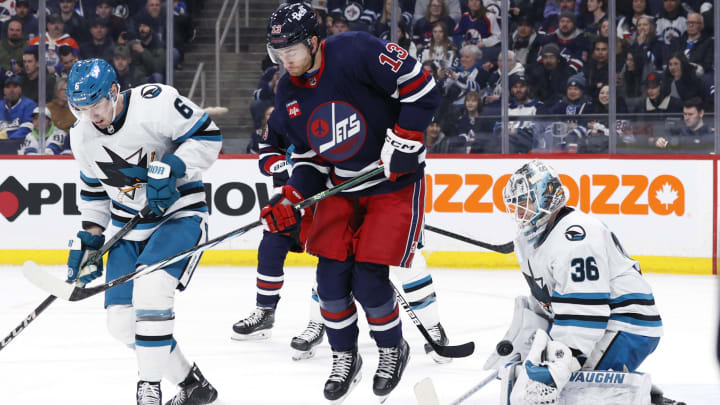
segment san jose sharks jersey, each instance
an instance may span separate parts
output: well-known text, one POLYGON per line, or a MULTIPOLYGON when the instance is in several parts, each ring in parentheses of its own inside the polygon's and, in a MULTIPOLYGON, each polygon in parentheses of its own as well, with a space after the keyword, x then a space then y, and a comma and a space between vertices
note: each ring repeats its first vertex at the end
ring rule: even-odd
MULTIPOLYGON (((295 148, 292 155, 293 171, 289 183, 307 198, 323 189, 372 170, 380 165, 380 153, 388 128, 400 127, 406 130, 423 132, 431 121, 440 100, 439 94, 431 75, 399 45, 378 38, 364 32, 349 32, 332 36, 321 43, 323 59, 319 70, 306 77, 293 77, 286 73, 279 81, 275 108, 269 120, 269 130, 281 135, 286 134, 295 148)), ((423 175, 424 164, 415 174, 403 176, 397 182, 386 182, 382 175, 344 193, 347 195, 366 195, 392 192, 413 183, 423 175)))
POLYGON ((546 315, 553 319, 550 337, 589 356, 596 344, 607 330, 622 331, 645 336, 662 337, 662 324, 650 286, 642 276, 638 262, 630 258, 625 252, 616 236, 598 219, 568 207, 563 207, 553 226, 541 236, 540 240, 532 245, 522 234, 515 241, 515 251, 524 277, 529 285, 532 296, 546 315))
POLYGON ((81 178, 80 207, 83 223, 88 222, 107 228, 120 228, 147 205, 145 190, 147 179, 147 167, 151 162, 160 160, 167 154, 176 154, 187 166, 185 177, 177 179, 176 184, 181 196, 160 218, 152 217, 143 219, 124 239, 135 241, 145 241, 161 223, 168 219, 195 215, 206 216, 208 211, 202 177, 202 173, 214 163, 221 148, 222 138, 218 128, 207 114, 188 99, 180 95, 174 87, 158 84, 148 84, 125 91, 122 111, 108 129, 100 130, 90 121, 77 121, 70 131, 71 145, 75 158, 79 165, 81 178))

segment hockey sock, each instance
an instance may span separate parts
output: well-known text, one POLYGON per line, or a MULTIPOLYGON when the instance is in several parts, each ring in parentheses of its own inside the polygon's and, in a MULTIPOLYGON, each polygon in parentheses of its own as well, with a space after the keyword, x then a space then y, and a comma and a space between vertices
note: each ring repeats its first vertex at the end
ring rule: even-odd
POLYGON ((435 290, 432 278, 427 267, 425 259, 422 254, 416 254, 413 260, 413 265, 409 268, 401 268, 393 267, 393 273, 400 281, 408 301, 411 307, 421 322, 427 329, 435 325, 440 322, 435 290))
POLYGON ((170 354, 168 359, 167 366, 164 373, 164 377, 171 383, 176 385, 185 380, 191 370, 192 366, 181 351, 176 340, 173 339, 171 346, 170 354))
POLYGON ((321 312, 331 348, 335 351, 349 351, 356 347, 358 334, 357 319, 357 309, 352 294, 339 299, 331 300, 321 299, 321 312))
POLYGON ((401 322, 399 316, 399 310, 395 295, 395 291, 389 279, 389 269, 387 265, 359 262, 355 266, 353 272, 353 292, 365 311, 369 326, 378 347, 393 347, 398 345, 402 337, 401 322))
POLYGON ((258 307, 271 308, 275 308, 279 299, 279 293, 284 281, 284 275, 283 268, 286 257, 292 243, 292 239, 286 235, 264 232, 261 242, 258 248, 257 287, 256 303, 258 307))
POLYGON ((136 309, 136 315, 137 319, 135 340, 136 352, 138 363, 139 380, 154 382, 161 381, 169 360, 171 348, 173 341, 174 315, 172 309, 160 310, 150 310, 136 309))

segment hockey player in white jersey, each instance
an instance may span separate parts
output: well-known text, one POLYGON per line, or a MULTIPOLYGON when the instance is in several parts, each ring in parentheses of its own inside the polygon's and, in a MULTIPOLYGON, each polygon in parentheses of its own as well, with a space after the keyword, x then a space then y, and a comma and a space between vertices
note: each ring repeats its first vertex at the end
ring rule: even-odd
MULTIPOLYGON (((650 285, 643 279, 638 262, 626 254, 616 236, 600 220, 565 205, 566 195, 559 178, 549 166, 534 159, 514 173, 503 191, 507 211, 518 224, 519 231, 514 241, 517 258, 531 293, 527 299, 519 299, 511 330, 505 338, 511 341, 524 362, 512 387, 510 404, 558 403, 560 393, 574 372, 580 370, 608 370, 632 372, 655 350, 662 335, 662 324, 650 285), (534 339, 533 350, 527 351, 534 339)), ((486 368, 502 366, 503 361, 497 357, 486 364, 486 368)))
MULTIPOLYGON (((207 209, 202 173, 214 163, 221 148, 221 133, 206 113, 172 87, 159 84, 148 84, 121 92, 114 69, 102 59, 89 59, 75 63, 70 72, 66 91, 71 109, 78 119, 70 131, 72 149, 81 171, 81 196, 82 230, 77 233, 80 249, 70 251, 68 262, 68 281, 87 283, 102 274, 103 266, 85 265, 88 256, 104 244, 104 231, 116 231, 148 204, 155 215, 144 219, 108 252, 106 279, 111 280, 133 271, 139 266, 153 263, 207 241, 207 209)), ((206 404, 214 401, 218 394, 194 364, 185 359, 173 335, 175 290, 186 288, 199 259, 199 255, 109 290, 104 294, 108 328, 112 336, 135 351, 138 363, 137 405, 162 404, 160 381, 164 378, 180 387, 180 392, 166 404, 206 404)))

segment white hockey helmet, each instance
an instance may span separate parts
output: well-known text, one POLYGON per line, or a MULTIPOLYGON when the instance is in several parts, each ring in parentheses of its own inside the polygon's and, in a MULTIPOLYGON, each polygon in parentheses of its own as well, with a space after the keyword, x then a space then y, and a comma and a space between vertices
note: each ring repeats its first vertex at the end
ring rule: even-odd
POLYGON ((553 214, 566 204, 566 194, 558 176, 551 167, 538 160, 532 160, 524 165, 513 174, 504 188, 503 195, 507 211, 518 223, 521 228, 538 228, 545 224, 553 214))

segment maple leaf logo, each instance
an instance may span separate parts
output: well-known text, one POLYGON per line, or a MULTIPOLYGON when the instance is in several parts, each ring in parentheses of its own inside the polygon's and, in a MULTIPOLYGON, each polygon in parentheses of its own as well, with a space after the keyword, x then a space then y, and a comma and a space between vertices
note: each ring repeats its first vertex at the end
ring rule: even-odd
POLYGON ((661 204, 665 205, 666 210, 670 208, 668 207, 673 204, 678 197, 678 191, 674 190, 670 184, 666 182, 663 185, 661 189, 656 191, 656 197, 661 204))

